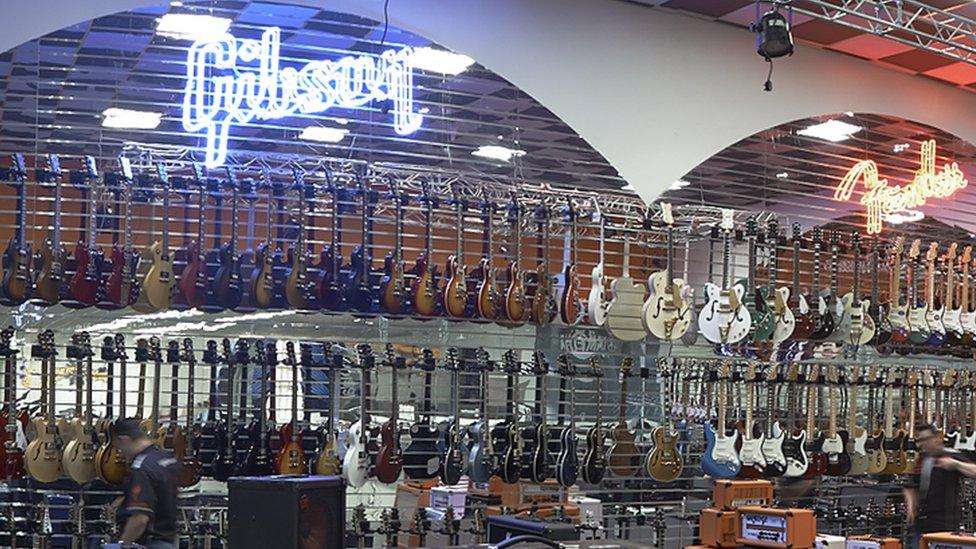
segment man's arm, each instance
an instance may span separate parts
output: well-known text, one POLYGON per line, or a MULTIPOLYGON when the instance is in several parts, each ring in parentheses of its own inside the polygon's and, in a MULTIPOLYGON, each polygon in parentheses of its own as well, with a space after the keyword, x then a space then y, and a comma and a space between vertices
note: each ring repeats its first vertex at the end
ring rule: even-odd
POLYGON ((144 513, 134 513, 127 518, 120 537, 120 541, 127 542, 134 542, 140 539, 143 535, 149 523, 149 516, 144 513))
POLYGON ((906 504, 906 511, 909 524, 914 524, 917 516, 917 499, 918 495, 917 490, 913 487, 904 487, 903 490, 904 499, 906 504))
POLYGON ((971 463, 948 457, 941 457, 937 463, 938 466, 949 470, 954 470, 969 478, 976 478, 976 463, 971 463))

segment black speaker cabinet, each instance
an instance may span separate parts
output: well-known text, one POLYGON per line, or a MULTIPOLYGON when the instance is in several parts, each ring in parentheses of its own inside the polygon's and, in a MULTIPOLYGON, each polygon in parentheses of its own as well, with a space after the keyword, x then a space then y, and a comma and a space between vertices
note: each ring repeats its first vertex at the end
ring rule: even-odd
POLYGON ((283 549, 341 549, 344 543, 345 499, 345 486, 340 476, 272 476, 268 477, 235 477, 228 480, 229 501, 228 505, 229 547, 236 549, 265 549, 271 547, 283 549))

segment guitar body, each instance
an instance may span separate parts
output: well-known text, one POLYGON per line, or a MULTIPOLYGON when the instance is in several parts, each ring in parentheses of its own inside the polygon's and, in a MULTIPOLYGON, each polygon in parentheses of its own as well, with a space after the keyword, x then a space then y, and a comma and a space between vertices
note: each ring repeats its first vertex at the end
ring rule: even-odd
POLYGON ((715 427, 710 422, 705 424, 706 447, 703 453, 701 466, 704 473, 714 478, 733 478, 739 473, 741 466, 738 454, 735 449, 739 436, 738 431, 733 431, 732 435, 719 437, 715 427))
POLYGON ((881 304, 871 303, 867 309, 868 315, 873 321, 875 328, 874 340, 872 342, 875 346, 882 347, 889 343, 892 338, 892 327, 889 318, 889 312, 885 304, 881 304))
POLYGON ((467 468, 471 479, 477 483, 487 483, 494 472, 494 466, 486 455, 486 436, 492 436, 486 430, 486 426, 483 421, 479 421, 471 427, 470 433, 470 437, 474 442, 468 454, 467 462, 468 460, 467 468))
POLYGON ((290 266, 285 278, 285 295, 287 303, 293 308, 298 309, 307 309, 309 304, 308 294, 307 290, 308 286, 308 279, 307 258, 304 250, 298 250, 291 248, 288 254, 288 263, 290 266))
POLYGON ((57 480, 62 476, 61 452, 57 442, 57 434, 55 426, 50 424, 48 420, 40 420, 35 437, 28 445, 25 452, 24 465, 31 478, 43 483, 49 483, 57 480))
POLYGON ((375 459, 374 474, 378 481, 385 484, 391 484, 395 482, 399 479, 403 466, 400 454, 398 450, 399 446, 399 431, 396 425, 392 421, 387 421, 380 427, 380 443, 379 450, 375 459))
POLYGON ((793 435, 780 430, 780 436, 784 436, 783 446, 783 452, 786 458, 787 468, 784 476, 795 478, 804 476, 809 466, 809 461, 807 452, 806 431, 799 431, 793 435))
POLYGON ((774 306, 772 308, 774 319, 774 327, 771 340, 777 344, 787 340, 794 336, 797 319, 794 313, 788 306, 790 291, 788 287, 782 287, 775 290, 772 301, 774 306))
POLYGON ((114 247, 111 256, 111 261, 113 268, 105 284, 105 297, 111 308, 119 308, 129 306, 136 302, 139 296, 139 286, 135 276, 139 259, 137 254, 125 252, 122 248, 114 247), (123 301, 123 284, 128 284, 128 297, 123 301))
POLYGON ((599 484, 604 477, 607 466, 605 444, 605 436, 602 429, 595 426, 587 430, 586 439, 586 450, 584 454, 581 469, 581 475, 584 481, 589 484, 599 484))
POLYGON ((785 433, 780 432, 775 436, 770 436, 764 437, 761 448, 762 454, 766 462, 763 472, 764 478, 770 478, 782 476, 786 473, 787 467, 787 460, 784 451, 783 444, 784 446, 785 433))
POLYGON ((670 482, 678 478, 683 470, 683 459, 677 447, 678 438, 676 434, 671 432, 667 427, 659 426, 652 431, 652 439, 655 447, 647 456, 645 463, 645 469, 652 478, 660 482, 670 482))
POLYGON ((520 437, 518 425, 508 423, 505 427, 505 450, 499 464, 498 473, 504 482, 510 484, 514 484, 520 480, 522 467, 521 460, 521 452, 519 448, 518 439, 520 437))
POLYGON ((271 462, 268 458, 268 453, 267 443, 262 448, 260 442, 252 440, 252 445, 246 453, 241 468, 241 473, 248 476, 267 476, 273 474, 274 469, 271 462))
POLYGON ((910 311, 907 303, 904 305, 896 305, 891 307, 888 316, 888 318, 892 333, 891 338, 891 343, 903 343, 908 341, 911 329, 908 317, 910 311))
POLYGON ((558 306, 560 319, 564 324, 571 325, 575 325, 581 317, 581 313, 580 302, 578 298, 579 292, 579 282, 576 264, 569 264, 563 270, 560 276, 560 282, 558 286, 558 306))
POLYGON ((200 255, 200 248, 201 244, 197 242, 193 242, 186 249, 184 255, 187 259, 187 263, 181 274, 179 282, 179 287, 184 300, 190 307, 201 307, 206 301, 206 297, 207 289, 205 284, 202 285, 198 283, 205 275, 206 268, 200 255))
POLYGON ((286 423, 281 430, 282 447, 277 455, 274 468, 277 474, 282 475, 301 475, 307 473, 307 467, 303 449, 301 443, 304 434, 300 428, 297 433, 293 433, 293 428, 292 423, 286 423))
POLYGON ((741 441, 741 446, 739 450, 739 459, 741 463, 741 467, 738 476, 744 478, 751 478, 756 479, 765 477, 766 459, 762 450, 765 439, 764 435, 760 433, 758 438, 751 438, 747 439, 743 437, 741 441))
POLYGON ((354 488, 363 487, 369 475, 372 464, 368 450, 368 441, 365 445, 361 439, 364 428, 363 421, 359 420, 350 427, 347 437, 350 442, 343 458, 342 473, 348 485, 354 488))
POLYGON ((703 336, 709 341, 716 344, 735 343, 742 340, 748 335, 751 322, 751 314, 747 308, 741 304, 745 291, 743 286, 736 284, 727 292, 708 282, 705 286, 706 303, 699 315, 698 323, 703 336), (736 309, 732 308, 730 297, 733 292, 739 305, 736 309))
POLYGON ((670 283, 666 280, 667 271, 660 271, 651 275, 648 280, 648 286, 650 290, 650 296, 644 303, 642 309, 642 319, 645 329, 660 340, 672 341, 681 338, 688 329, 690 324, 691 316, 688 305, 680 296, 684 295, 686 286, 683 280, 677 279, 670 283), (676 305, 675 295, 679 297, 676 305))
MULTIPOLYGON (((9 434, 6 429, 9 425, 9 416, 6 407, 0 414, 0 423, 4 428, 0 433, 0 464, 4 469, 4 478, 18 479, 23 477, 24 473, 24 457, 23 452, 17 444, 17 439, 18 433, 9 434)), ((16 421, 14 426, 17 430, 22 432, 23 425, 20 421, 16 421)))
POLYGON ((905 445, 907 436, 904 431, 900 430, 895 435, 890 438, 886 439, 883 445, 886 462, 883 472, 886 474, 891 474, 895 475, 907 472, 907 457, 905 449, 905 445))
POLYGON ((410 444, 404 449, 403 467, 407 477, 413 479, 431 479, 438 476, 441 466, 441 458, 436 443, 438 436, 437 430, 427 421, 419 421, 410 426, 410 444))
POLYGON ((65 445, 62 457, 62 468, 67 476, 80 484, 87 483, 96 478, 94 432, 86 429, 80 419, 75 419, 72 423, 71 428, 75 433, 73 439, 65 445))
POLYGON ((841 431, 834 436, 825 438, 823 442, 822 451, 827 456, 827 465, 825 474, 832 476, 841 476, 846 475, 850 472, 852 465, 852 460, 846 449, 848 445, 849 439, 848 433, 841 431))
POLYGON ((277 251, 266 243, 260 245, 255 253, 255 267, 251 274, 249 282, 250 287, 251 305, 261 309, 269 308, 273 304, 275 291, 274 268, 277 261, 277 251))
POLYGON ((548 275, 543 266, 539 266, 536 271, 528 273, 528 298, 530 302, 530 309, 529 314, 531 321, 538 325, 544 325, 549 323, 556 317, 558 306, 553 299, 553 286, 548 275))
POLYGON ((439 293, 437 290, 437 274, 432 266, 427 261, 424 257, 420 257, 417 261, 414 270, 416 277, 413 288, 412 296, 413 308, 418 315, 425 316, 436 316, 438 312, 439 293))
MULTIPOLYGON (((389 252, 384 260, 384 272, 380 282, 380 302, 384 311, 389 314, 399 314, 404 312, 405 291, 404 272, 403 263, 395 253, 389 252)), ((331 276, 331 270, 322 272, 324 278, 326 272, 331 276)))
POLYGON ((326 441, 318 455, 312 467, 313 474, 320 475, 335 475, 340 474, 342 465, 339 459, 336 441, 330 437, 326 437, 326 441))
POLYGON ((813 299, 814 304, 813 311, 814 329, 808 338, 813 341, 823 341, 829 338, 834 331, 836 324, 834 313, 823 298, 815 295, 813 299))
POLYGON ((639 341, 645 338, 647 333, 643 326, 641 318, 644 301, 644 289, 636 284, 630 277, 622 276, 613 280, 611 287, 612 298, 607 309, 606 329, 615 337, 623 341, 639 341))
POLYGON ((0 286, 2 286, 2 295, 8 303, 15 304, 23 303, 30 297, 32 282, 30 273, 33 257, 30 246, 18 246, 12 239, 4 253, 2 262, 3 268, 3 275, 0 279, 0 286))
POLYGON ((606 320, 606 311, 609 303, 606 297, 606 281, 604 269, 604 265, 601 261, 591 270, 591 288, 587 300, 587 317, 589 325, 598 326, 603 326, 606 320))
POLYGON ((444 485, 454 485, 458 483, 465 472, 465 461, 461 446, 453 437, 448 436, 449 440, 447 449, 442 462, 441 480, 444 485))
POLYGON ((866 447, 867 439, 867 434, 866 430, 859 428, 854 428, 854 436, 849 436, 846 447, 846 454, 850 460, 850 468, 847 475, 864 475, 868 472, 869 458, 866 447))
POLYGON ((633 477, 640 468, 641 454, 635 443, 636 434, 630 431, 626 423, 619 423, 611 430, 612 445, 607 455, 608 469, 619 477, 633 477))
POLYGON ((479 317, 488 320, 494 320, 498 314, 498 295, 496 283, 495 269, 491 265, 487 259, 482 259, 479 264, 478 271, 480 281, 477 287, 477 310, 479 317))
POLYGON ((110 428, 108 442, 97 449, 94 457, 95 467, 95 471, 98 478, 110 484, 117 485, 121 485, 129 471, 129 467, 128 462, 117 446, 115 438, 111 433, 110 428))
POLYGON ((505 316, 508 321, 516 323, 524 322, 526 317, 526 301, 527 299, 523 274, 517 263, 513 262, 507 268, 508 277, 508 284, 505 293, 505 316))
POLYGON ((750 313, 752 315, 751 332, 751 337, 750 341, 754 343, 760 343, 769 340, 774 333, 776 320, 773 312, 769 306, 769 301, 764 289, 760 288, 752 295, 747 295, 746 299, 748 303, 753 303, 753 307, 750 313))
POLYGON ((562 429, 559 435, 560 449, 556 459, 555 474, 556 481, 560 486, 567 487, 571 486, 575 484, 579 475, 579 468, 578 447, 575 433, 571 427, 567 427, 562 429))
POLYGON ((443 301, 444 311, 450 316, 456 318, 461 318, 465 317, 468 303, 468 297, 465 266, 454 256, 450 256, 446 265, 445 272, 450 273, 450 277, 446 281, 443 291, 443 301))
POLYGON ((910 330, 908 340, 912 343, 918 345, 924 344, 928 342, 931 335, 931 331, 927 321, 926 307, 924 302, 918 302, 916 306, 911 307, 908 312, 908 325, 910 330))
POLYGON ((867 458, 868 456, 867 474, 878 474, 884 471, 887 466, 887 456, 884 450, 885 441, 886 437, 883 430, 878 429, 872 436, 867 437, 866 444, 867 458))
POLYGON ((797 298, 798 307, 794 314, 795 324, 791 338, 795 340, 807 340, 816 328, 815 320, 812 314, 804 296, 800 295, 797 298))
MULTIPOLYGON (((40 300, 44 303, 50 305, 57 303, 61 297, 61 291, 64 281, 64 268, 66 256, 66 252, 63 246, 54 247, 52 241, 48 239, 43 244, 37 255, 37 275, 34 282, 33 297, 40 300)), ((5 265, 4 269, 5 277, 8 272, 5 265)), ((5 289, 2 293, 6 293, 5 289)))
POLYGON ((840 299, 844 313, 838 326, 834 332, 840 341, 856 345, 866 345, 874 339, 876 330, 874 322, 869 314, 870 300, 862 299, 860 304, 853 303, 853 294, 847 294, 840 299))
POLYGON ((142 281, 140 292, 140 298, 156 310, 169 310, 173 294, 175 281, 172 258, 164 259, 163 254, 163 248, 161 243, 157 242, 152 244, 142 259, 149 262, 149 266, 142 281))
POLYGON ((351 310, 365 313, 371 311, 373 306, 373 295, 371 289, 370 272, 365 264, 366 260, 364 257, 365 251, 362 247, 358 247, 352 252, 349 275, 344 286, 344 299, 346 307, 351 310))
POLYGON ((236 251, 230 248, 230 244, 228 243, 222 246, 219 255, 220 265, 217 270, 213 280, 214 295, 219 305, 226 309, 235 309, 241 305, 243 294, 243 290, 241 266, 241 260, 236 251))
POLYGON ((102 271, 103 255, 100 250, 93 254, 84 243, 80 243, 76 246, 75 255, 76 271, 69 282, 69 292, 72 299, 77 302, 86 306, 96 305, 99 297, 100 275, 102 271), (88 271, 92 271, 96 276, 88 276, 88 271))
POLYGON ((944 308, 942 306, 934 307, 935 306, 926 308, 925 317, 925 321, 929 331, 929 335, 925 343, 931 346, 940 346, 946 341, 946 329, 943 323, 944 308))

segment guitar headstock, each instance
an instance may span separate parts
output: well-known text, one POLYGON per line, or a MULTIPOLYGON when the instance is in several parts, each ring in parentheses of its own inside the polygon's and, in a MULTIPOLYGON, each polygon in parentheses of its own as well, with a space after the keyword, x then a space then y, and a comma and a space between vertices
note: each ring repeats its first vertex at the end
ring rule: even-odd
POLYGON ((375 363, 375 358, 372 347, 367 343, 361 343, 356 346, 357 359, 361 368, 367 370, 373 367, 375 363))
POLYGON ((774 246, 778 245, 780 236, 779 231, 779 223, 777 218, 774 216, 767 221, 767 241, 770 246, 774 246))
POLYGON ((574 366, 570 363, 569 358, 567 354, 563 353, 558 356, 556 361, 557 363, 557 371, 559 375, 565 377, 569 377, 575 375, 575 370, 574 366))
POLYGON ((445 361, 445 367, 449 370, 453 371, 457 371, 460 369, 460 365, 459 352, 457 348, 451 347, 447 351, 447 355, 445 361))
POLYGON ((934 241, 930 243, 928 250, 926 254, 926 261, 933 263, 937 260, 938 256, 939 243, 934 241))
POLYGON ((14 333, 14 328, 11 326, 9 326, 1 331, 0 332, 0 352, 1 350, 3 355, 8 354, 11 349, 11 345, 14 333))
POLYGON ((914 260, 919 257, 921 250, 921 239, 915 239, 912 243, 909 249, 908 256, 910 259, 914 260))
POLYGON ((114 347, 113 353, 116 360, 125 361, 127 357, 126 354, 127 352, 125 342, 125 336, 121 333, 116 333, 113 339, 113 343, 114 347))
POLYGON ((722 217, 720 225, 721 230, 729 234, 734 228, 734 218, 735 212, 731 209, 722 209, 722 217))
POLYGON ((124 155, 118 155, 118 162, 121 173, 121 176, 123 180, 123 184, 127 185, 131 185, 134 178, 130 160, 124 155))
MULTIPOLYGON (((219 348, 216 340, 211 339, 207 341, 205 349, 202 356, 203 362, 209 365, 217 365, 220 361, 219 348)), ((229 347, 229 340, 228 342, 228 349, 229 347)))
POLYGON ((620 375, 622 379, 625 379, 631 375, 633 367, 634 361, 631 356, 625 356, 622 361, 620 368, 620 375))
POLYGON ((953 387, 956 375, 955 369, 949 368, 944 372, 942 376, 940 385, 944 388, 951 388, 953 387))
POLYGON ((799 377, 799 367, 797 363, 791 362, 787 370, 786 378, 788 382, 796 382, 799 377))
POLYGON ((536 375, 543 375, 549 373, 549 364, 543 352, 541 351, 534 351, 532 357, 532 372, 536 375))
POLYGON ((249 344, 244 338, 239 338, 235 344, 235 355, 234 359, 237 364, 242 365, 248 365, 251 361, 249 351, 249 344))
POLYGON ((598 378, 603 376, 603 371, 600 366, 600 362, 598 357, 595 354, 590 356, 588 361, 589 367, 589 376, 594 378, 598 378))
POLYGON ((952 242, 949 246, 946 253, 946 259, 949 261, 953 261, 957 258, 957 253, 958 243, 952 242))
POLYGON ((404 361, 403 357, 398 356, 392 343, 387 343, 384 350, 385 358, 384 356, 385 363, 388 367, 397 368, 404 366, 404 361))
POLYGON ((201 189, 205 187, 206 181, 203 165, 198 162, 192 162, 191 167, 193 176, 192 177, 196 186, 201 189))
MULTIPOLYGON (((187 364, 192 366, 196 363, 195 352, 194 352, 192 339, 187 337, 182 340, 181 360, 187 364)), ((216 343, 211 340, 214 344, 216 348, 216 343)))
POLYGON ((818 226, 813 228, 812 233, 812 241, 816 249, 820 249, 822 245, 823 241, 823 231, 821 227, 818 226))
POLYGON ((149 341, 149 356, 151 360, 158 361, 162 361, 163 357, 162 352, 160 339, 156 336, 152 336, 149 341))
POLYGON ((516 351, 510 349, 505 352, 503 356, 503 369, 506 374, 511 375, 520 373, 521 367, 518 360, 516 351))
POLYGON ((836 365, 829 365, 827 369, 827 381, 831 384, 838 384, 840 381, 838 369, 836 365))
POLYGON ((285 364, 289 366, 296 366, 299 364, 297 359, 294 342, 290 340, 286 342, 286 360, 285 364))
POLYGON ((115 346, 113 336, 104 336, 100 350, 100 357, 103 362, 114 362, 115 358, 115 346))
POLYGON ((175 340, 170 340, 168 343, 166 357, 166 362, 172 364, 180 362, 181 356, 181 350, 179 342, 175 340))
POLYGON ((746 237, 756 237, 758 232, 758 228, 757 221, 755 216, 750 216, 746 221, 746 237))
POLYGON ((743 374, 743 379, 747 382, 752 382, 756 381, 757 377, 757 372, 755 364, 753 361, 750 361, 746 367, 745 371, 743 374))
POLYGON ((855 230, 856 231, 852 231, 850 236, 852 249, 853 249, 855 253, 860 253, 860 249, 862 240, 862 236, 860 232, 855 230))
POLYGON ((669 226, 673 226, 674 220, 672 214, 672 207, 670 203, 666 202, 661 202, 660 204, 662 212, 662 219, 665 225, 669 226))
POLYGON ((956 374, 954 382, 954 386, 957 390, 961 390, 968 387, 970 383, 971 376, 969 372, 965 370, 958 370, 956 374))
POLYGON ((913 368, 908 371, 907 378, 907 387, 916 387, 918 383, 919 379, 919 375, 916 369, 913 368))
POLYGON ((791 239, 794 243, 798 244, 802 244, 802 227, 800 223, 794 222, 792 225, 792 230, 791 239))
POLYGON ((590 219, 591 223, 596 224, 602 224, 604 220, 601 206, 599 201, 595 196, 591 201, 592 205, 592 209, 590 215, 590 219))
POLYGON ((231 165, 226 165, 224 169, 225 169, 226 179, 224 182, 224 186, 229 190, 234 193, 238 192, 240 188, 239 185, 236 170, 231 165))
POLYGON ((972 258, 972 245, 967 245, 963 247, 963 251, 961 255, 960 262, 963 265, 967 265, 971 262, 972 258))
POLYGON ((421 352, 421 359, 419 362, 420 369, 426 372, 433 372, 436 368, 436 359, 433 352, 430 348, 424 348, 421 352))
POLYGON ((839 250, 840 242, 840 235, 838 230, 831 230, 830 233, 830 239, 829 237, 832 252, 836 252, 839 250))
POLYGON ((934 386, 934 382, 931 371, 927 368, 921 369, 920 381, 922 386, 926 388, 930 388, 934 386))
POLYGON ((779 380, 779 371, 780 367, 777 362, 770 362, 766 368, 765 375, 765 380, 770 383, 777 383, 779 380))
POLYGON ((819 364, 810 364, 807 370, 806 377, 806 382, 814 384, 820 382, 821 374, 821 368, 819 364))
POLYGON ((63 173, 60 165, 59 156, 56 154, 48 154, 46 158, 47 169, 42 172, 36 169, 38 182, 41 182, 53 185, 59 184, 63 173))
POLYGON ((857 365, 853 365, 847 369, 847 384, 861 384, 862 369, 857 365))
POLYGON ((221 342, 221 358, 224 364, 231 366, 235 365, 235 359, 236 357, 231 343, 229 338, 223 338, 221 342))

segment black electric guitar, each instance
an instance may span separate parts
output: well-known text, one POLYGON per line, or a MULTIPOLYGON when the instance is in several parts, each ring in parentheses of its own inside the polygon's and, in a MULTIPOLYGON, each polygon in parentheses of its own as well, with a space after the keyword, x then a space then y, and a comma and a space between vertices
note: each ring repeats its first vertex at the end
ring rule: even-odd
MULTIPOLYGON (((204 422, 199 428, 199 457, 205 473, 210 473, 212 465, 216 459, 218 448, 224 443, 227 428, 226 423, 219 416, 218 386, 217 382, 219 374, 218 364, 221 360, 217 342, 209 339, 203 352, 202 359, 203 363, 209 365, 209 394, 207 412, 204 422)), ((224 356, 226 358, 230 343, 225 340, 224 356)))
POLYGON ((603 393, 602 384, 603 372, 596 355, 590 357, 588 377, 591 377, 596 385, 596 410, 594 423, 586 433, 586 448, 580 469, 581 476, 586 484, 598 484, 602 481, 607 467, 605 441, 606 437, 603 425, 602 406, 602 397, 603 393))
MULTIPOLYGON (((215 441, 216 452, 211 463, 211 474, 215 480, 226 481, 236 470, 236 447, 232 429, 229 423, 234 419, 234 392, 235 378, 237 371, 237 355, 228 338, 224 338, 222 342, 222 360, 226 366, 226 376, 225 413, 223 418, 217 420, 215 412, 208 411, 208 415, 214 418, 211 435, 215 441)), ((211 411, 217 407, 216 394, 215 374, 212 367, 211 396, 211 411)), ((246 350, 247 342, 242 339, 238 339, 239 351, 242 346, 246 350)), ((206 437, 206 429, 202 429, 202 435, 206 437)))
MULTIPOLYGON (((235 309, 241 305, 243 294, 243 284, 241 268, 241 256, 237 251, 238 229, 238 209, 240 186, 234 171, 229 165, 226 169, 227 179, 224 186, 230 191, 231 213, 231 229, 229 241, 220 248, 218 255, 218 267, 212 283, 214 295, 218 304, 225 309, 235 309)), ((249 194, 246 188, 244 194, 249 194)))
POLYGON ((446 451, 442 463, 441 479, 444 484, 449 485, 457 484, 466 469, 465 451, 462 446, 460 424, 460 372, 464 367, 458 355, 458 350, 454 348, 449 348, 445 367, 452 372, 453 396, 453 417, 449 430, 445 435, 447 439, 446 451))
POLYGON ((403 466, 406 476, 412 479, 430 479, 438 476, 441 466, 441 458, 437 447, 438 431, 431 421, 432 380, 436 365, 433 353, 430 349, 423 349, 422 358, 416 365, 424 374, 424 393, 421 413, 414 423, 410 426, 410 444, 404 449, 403 466))
POLYGON ((822 230, 816 226, 813 230, 813 272, 810 298, 807 300, 811 309, 811 314, 814 326, 814 330, 807 338, 813 341, 824 341, 834 330, 833 316, 830 312, 825 301, 820 293, 820 258, 822 247, 822 230))
POLYGON ((249 476, 264 476, 272 474, 272 463, 269 456, 268 440, 267 403, 269 396, 269 388, 268 383, 271 364, 276 362, 275 357, 267 357, 267 348, 261 341, 256 344, 256 359, 261 369, 260 374, 260 390, 259 405, 256 411, 257 418, 252 424, 250 430, 250 446, 245 456, 241 469, 242 473, 249 476))
MULTIPOLYGON (((576 436, 575 369, 566 355, 561 355, 557 361, 561 383, 567 379, 569 383, 569 423, 559 431, 559 451, 556 458, 555 476, 558 483, 562 486, 567 487, 572 486, 576 482, 579 472, 578 446, 576 436)), ((560 398, 560 417, 565 417, 565 398, 560 398)))
POLYGON ((545 402, 545 380, 549 370, 549 366, 543 353, 535 350, 532 361, 532 374, 536 376, 535 399, 535 412, 536 422, 522 430, 522 435, 526 442, 523 457, 523 477, 528 478, 537 483, 541 483, 552 477, 552 470, 549 446, 549 430, 545 402))
POLYGON ((523 447, 523 439, 521 435, 519 404, 518 375, 522 369, 514 350, 505 351, 503 366, 507 379, 507 396, 510 403, 508 416, 504 422, 496 426, 492 436, 500 442, 496 444, 501 456, 499 461, 498 474, 505 483, 512 484, 518 482, 521 476, 523 447))
POLYGON ((33 256, 31 249, 25 238, 26 222, 26 171, 23 156, 18 153, 13 155, 13 164, 0 175, 10 185, 16 190, 17 195, 16 204, 16 215, 14 235, 10 241, 3 255, 3 275, 0 279, 0 302, 6 305, 19 305, 30 297, 32 286, 31 267, 33 256))

